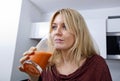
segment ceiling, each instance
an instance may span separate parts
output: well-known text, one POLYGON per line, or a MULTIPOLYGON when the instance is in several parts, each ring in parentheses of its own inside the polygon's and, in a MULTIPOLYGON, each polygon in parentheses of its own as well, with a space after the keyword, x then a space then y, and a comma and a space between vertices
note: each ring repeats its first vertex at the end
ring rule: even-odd
POLYGON ((120 0, 30 0, 35 6, 36 4, 36 8, 37 6, 42 12, 47 13, 55 11, 56 9, 65 8, 71 8, 79 10, 83 10, 94 9, 107 8, 120 7, 120 0))

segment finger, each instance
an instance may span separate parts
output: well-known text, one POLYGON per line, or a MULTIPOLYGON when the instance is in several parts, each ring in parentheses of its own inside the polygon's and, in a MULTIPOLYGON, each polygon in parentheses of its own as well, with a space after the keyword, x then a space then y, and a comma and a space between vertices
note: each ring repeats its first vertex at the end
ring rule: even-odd
POLYGON ((35 52, 30 50, 25 52, 24 51, 23 56, 29 55, 28 56, 33 54, 35 52))
POLYGON ((20 59, 20 63, 23 64, 24 62, 25 61, 29 59, 29 56, 25 56, 20 59))
POLYGON ((18 68, 21 72, 25 72, 24 68, 22 67, 24 66, 18 66, 18 68))
POLYGON ((40 75, 41 74, 37 68, 33 66, 30 66, 26 71, 27 74, 29 74, 29 76, 33 76, 36 77, 40 75))
POLYGON ((28 50, 35 51, 38 49, 36 47, 32 47, 28 50))
POLYGON ((36 52, 37 48, 35 47, 31 47, 29 50, 24 53, 23 52, 23 56, 28 55, 30 55, 34 53, 35 50, 36 52))

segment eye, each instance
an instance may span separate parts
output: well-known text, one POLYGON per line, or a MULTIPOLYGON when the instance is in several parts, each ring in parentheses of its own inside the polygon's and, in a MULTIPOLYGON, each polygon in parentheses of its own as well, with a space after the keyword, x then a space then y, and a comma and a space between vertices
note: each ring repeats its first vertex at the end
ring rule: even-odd
POLYGON ((65 25, 63 25, 63 29, 66 30, 67 30, 67 29, 65 25))
POLYGON ((57 28, 58 27, 53 25, 52 28, 52 30, 56 30, 57 28))

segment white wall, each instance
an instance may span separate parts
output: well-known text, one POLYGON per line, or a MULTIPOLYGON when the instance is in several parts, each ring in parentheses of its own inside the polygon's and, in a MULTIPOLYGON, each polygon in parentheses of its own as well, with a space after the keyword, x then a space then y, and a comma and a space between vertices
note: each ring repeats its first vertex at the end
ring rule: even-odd
POLYGON ((19 71, 18 66, 20 66, 20 65, 19 61, 22 56, 22 54, 32 46, 35 46, 38 42, 40 40, 36 40, 30 39, 30 32, 31 30, 32 22, 36 22, 41 20, 41 14, 40 12, 35 5, 30 2, 30 0, 22 0, 22 4, 20 18, 18 31, 17 36, 16 45, 14 54, 13 69, 12 67, 11 81, 20 81, 24 79, 28 78, 27 74, 24 73, 19 71))
POLYGON ((0 81, 10 81, 10 79, 12 68, 13 60, 15 45, 17 33, 19 21, 19 17, 21 8, 21 0, 1 0, 0 3, 0 81))

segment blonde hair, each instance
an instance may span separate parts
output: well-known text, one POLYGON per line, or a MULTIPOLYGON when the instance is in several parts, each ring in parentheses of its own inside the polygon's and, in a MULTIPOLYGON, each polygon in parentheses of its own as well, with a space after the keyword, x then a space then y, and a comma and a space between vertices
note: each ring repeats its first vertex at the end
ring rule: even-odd
MULTIPOLYGON (((74 61, 74 62, 79 64, 80 60, 83 58, 87 58, 95 54, 97 54, 96 50, 95 50, 93 42, 91 36, 89 32, 85 21, 84 20, 84 19, 81 14, 77 11, 73 9, 65 8, 67 9, 61 9, 55 12, 52 17, 50 24, 50 29, 49 33, 53 32, 52 31, 52 24, 55 18, 58 14, 61 14, 62 15, 64 19, 64 23, 67 28, 67 30, 73 33, 75 37, 75 42, 71 48, 70 47, 69 54, 69 61, 74 61)), ((49 47, 50 47, 53 53, 53 55, 50 60, 50 63, 53 64, 58 64, 60 62, 61 58, 61 51, 59 50, 57 50, 52 47, 53 45, 52 41, 50 36, 49 35, 48 44, 49 42, 49 47)))

